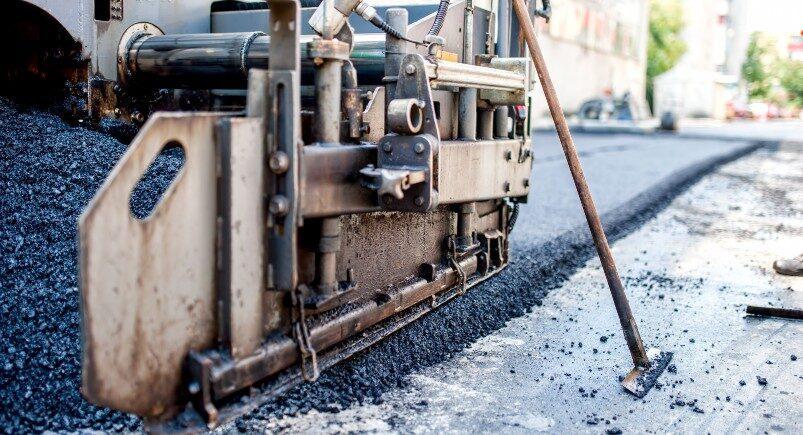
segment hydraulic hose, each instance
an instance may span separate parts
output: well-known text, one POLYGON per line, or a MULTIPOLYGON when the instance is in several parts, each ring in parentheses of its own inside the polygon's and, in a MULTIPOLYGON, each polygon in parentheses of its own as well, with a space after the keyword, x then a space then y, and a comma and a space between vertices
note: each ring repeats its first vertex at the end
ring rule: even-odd
POLYGON ((376 9, 369 5, 363 1, 356 6, 354 10, 363 18, 385 33, 399 39, 413 43, 420 46, 422 42, 409 39, 400 32, 392 27, 377 13, 376 9))
POLYGON ((429 31, 428 30, 428 35, 439 35, 445 20, 446 15, 450 4, 450 0, 441 0, 438 7, 433 23, 429 31))

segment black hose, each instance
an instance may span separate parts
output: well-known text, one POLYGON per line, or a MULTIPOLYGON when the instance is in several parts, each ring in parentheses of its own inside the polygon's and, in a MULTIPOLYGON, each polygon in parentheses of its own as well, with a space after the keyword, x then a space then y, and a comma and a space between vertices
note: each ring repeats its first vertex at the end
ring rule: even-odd
POLYGON ((447 11, 450 4, 450 0, 441 0, 438 7, 433 23, 427 35, 437 35, 439 34, 444 23, 447 11))
POLYGON ((520 205, 518 202, 517 202, 512 205, 512 209, 508 218, 507 232, 509 235, 512 231, 518 218, 520 205))
POLYGON ((411 40, 403 35, 397 30, 393 28, 378 15, 375 15, 370 21, 371 23, 384 32, 398 39, 401 39, 413 43, 420 46, 423 42, 411 40))

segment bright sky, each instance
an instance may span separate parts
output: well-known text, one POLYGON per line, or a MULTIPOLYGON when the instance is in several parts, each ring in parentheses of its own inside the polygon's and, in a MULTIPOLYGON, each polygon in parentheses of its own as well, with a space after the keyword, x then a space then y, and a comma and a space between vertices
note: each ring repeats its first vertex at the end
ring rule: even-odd
POLYGON ((803 30, 803 0, 749 0, 748 27, 752 30, 763 31, 772 33, 789 35, 790 34, 796 34, 803 30))

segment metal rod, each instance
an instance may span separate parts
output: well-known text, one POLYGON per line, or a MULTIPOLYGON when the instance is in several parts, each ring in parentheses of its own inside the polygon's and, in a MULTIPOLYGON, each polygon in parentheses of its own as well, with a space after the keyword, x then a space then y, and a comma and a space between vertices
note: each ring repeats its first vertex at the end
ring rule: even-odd
MULTIPOLYGON (((458 135, 461 140, 476 140, 477 118, 477 90, 472 88, 462 88, 459 90, 458 103, 458 135)), ((465 5, 463 28, 463 39, 462 62, 466 64, 474 65, 473 32, 473 0, 466 0, 465 5)))
POLYGON ((483 108, 479 109, 478 126, 478 139, 483 140, 492 140, 494 135, 494 109, 490 108, 483 108))
MULTIPOLYGON (((316 108, 314 126, 318 142, 325 146, 335 146, 340 144, 341 96, 343 61, 335 58, 324 58, 316 68, 315 82, 316 96, 316 108)), ((336 274, 337 254, 340 248, 340 219, 336 217, 321 219, 321 232, 316 254, 315 291, 318 295, 328 296, 334 294, 339 286, 336 274)))
MULTIPOLYGON (((385 108, 395 97, 395 89, 397 78, 403 57, 409 52, 409 43, 402 39, 397 38, 390 34, 386 34, 385 45, 384 75, 385 89, 385 108)), ((390 27, 406 37, 409 23, 408 12, 406 9, 398 8, 391 8, 386 11, 385 20, 390 27)))
POLYGON ((799 309, 789 309, 770 307, 748 305, 746 311, 747 314, 759 316, 764 316, 794 319, 803 320, 803 310, 799 309))
POLYGON ((514 10, 534 64, 570 170, 610 289, 614 303, 634 364, 641 367, 649 366, 650 362, 642 342, 609 246, 581 166, 573 140, 550 77, 523 0, 512 0, 514 10))
MULTIPOLYGON (((498 6, 497 19, 498 37, 496 44, 496 54, 501 58, 510 56, 510 41, 511 21, 510 0, 498 0, 498 6)), ((494 136, 497 138, 508 138, 508 106, 501 106, 496 109, 494 116, 494 136)))

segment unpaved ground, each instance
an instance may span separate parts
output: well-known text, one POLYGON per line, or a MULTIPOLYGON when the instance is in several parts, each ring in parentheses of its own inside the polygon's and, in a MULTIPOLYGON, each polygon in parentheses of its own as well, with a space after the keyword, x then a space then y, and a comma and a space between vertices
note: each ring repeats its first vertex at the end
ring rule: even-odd
POLYGON ((661 377, 661 385, 640 401, 623 392, 617 381, 631 365, 597 259, 590 260, 559 288, 550 292, 529 314, 510 321, 504 328, 479 340, 444 363, 408 376, 408 386, 385 393, 377 403, 355 405, 327 413, 315 411, 293 417, 269 418, 250 428, 270 431, 307 432, 376 431, 383 432, 665 432, 774 432, 801 433, 803 422, 803 322, 749 317, 743 313, 746 303, 803 308, 803 278, 777 276, 770 267, 774 258, 798 255, 803 248, 803 148, 791 146, 776 151, 763 150, 721 168, 675 200, 647 224, 613 246, 645 342, 675 352, 674 365, 661 377))

